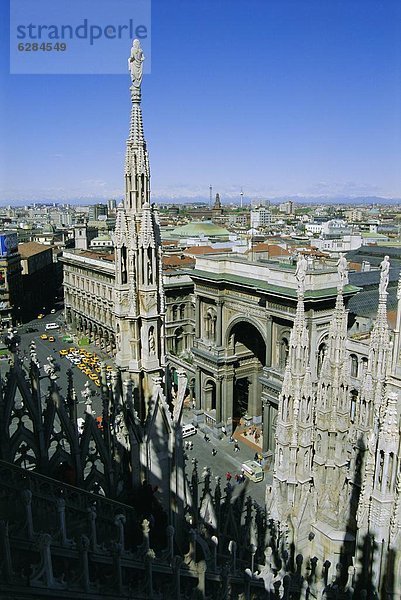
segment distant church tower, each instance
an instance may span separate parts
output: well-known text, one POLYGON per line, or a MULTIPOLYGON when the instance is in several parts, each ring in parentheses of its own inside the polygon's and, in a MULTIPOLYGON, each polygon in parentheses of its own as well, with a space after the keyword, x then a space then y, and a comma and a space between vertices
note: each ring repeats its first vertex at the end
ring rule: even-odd
POLYGON ((116 363, 122 372, 124 377, 133 381, 135 387, 136 407, 141 418, 145 417, 146 403, 152 393, 153 377, 160 377, 165 363, 164 329, 165 300, 162 279, 161 241, 157 210, 150 204, 150 176, 149 161, 143 131, 141 103, 142 64, 144 57, 139 41, 135 39, 128 62, 132 83, 130 88, 132 105, 129 137, 127 143, 125 170, 125 199, 117 208, 115 236, 115 266, 116 270, 115 291, 115 323, 117 346, 116 363))
POLYGON ((222 205, 221 207, 221 202, 219 193, 216 193, 215 202, 212 209, 212 220, 217 219, 222 216, 223 212, 222 205))

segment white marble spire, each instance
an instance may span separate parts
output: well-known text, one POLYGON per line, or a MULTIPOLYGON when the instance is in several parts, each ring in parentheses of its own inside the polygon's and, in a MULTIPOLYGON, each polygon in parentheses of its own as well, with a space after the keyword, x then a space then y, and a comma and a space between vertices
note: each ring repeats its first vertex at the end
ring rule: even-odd
POLYGON ((316 406, 316 423, 314 465, 314 492, 316 496, 317 516, 316 528, 320 531, 327 525, 339 531, 344 531, 348 514, 348 487, 347 480, 348 474, 350 413, 349 370, 349 358, 346 350, 347 330, 347 314, 344 304, 342 291, 344 286, 339 285, 336 304, 330 326, 327 343, 327 348, 319 378, 317 389, 316 406), (342 500, 346 503, 346 508, 340 505, 342 500))
POLYGON ((154 378, 159 376, 165 363, 164 328, 165 299, 163 290, 161 240, 157 212, 150 202, 150 173, 148 155, 144 138, 141 107, 141 91, 144 56, 138 40, 134 40, 128 63, 131 79, 131 116, 125 164, 125 196, 123 205, 118 208, 115 233, 116 245, 116 283, 115 316, 117 346, 116 363, 123 372, 132 379, 139 391, 136 395, 140 402, 136 408, 139 414, 143 419, 148 400, 152 394, 154 378))
POLYGON ((125 195, 124 206, 128 214, 137 214, 141 212, 143 204, 146 202, 150 203, 150 172, 148 155, 144 136, 141 103, 142 70, 144 57, 139 40, 134 40, 128 64, 131 76, 132 84, 130 88, 131 96, 131 112, 129 136, 127 140, 127 144, 125 166, 125 195))
POLYGON ((298 298, 295 318, 289 341, 289 351, 281 394, 279 398, 276 438, 275 460, 271 503, 269 510, 272 517, 288 524, 299 546, 306 542, 310 529, 308 515, 311 509, 308 504, 310 497, 312 451, 313 443, 313 407, 312 384, 309 360, 309 336, 306 324, 304 304, 304 284, 305 274, 301 257, 298 263, 300 267, 297 272, 298 288, 298 298))

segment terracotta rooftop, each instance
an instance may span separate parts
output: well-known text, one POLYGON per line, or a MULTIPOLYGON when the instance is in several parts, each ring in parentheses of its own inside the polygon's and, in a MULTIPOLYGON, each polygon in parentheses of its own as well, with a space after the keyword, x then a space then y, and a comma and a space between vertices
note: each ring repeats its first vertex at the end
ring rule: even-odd
POLYGON ((246 252, 268 252, 269 257, 282 256, 286 256, 292 254, 288 250, 278 245, 262 242, 253 246, 253 250, 249 250, 246 252))
POLYGON ((220 253, 224 253, 231 252, 231 248, 214 248, 210 246, 193 246, 189 247, 184 250, 184 254, 197 255, 213 254, 220 253))
POLYGON ((164 271, 165 270, 175 268, 192 268, 195 264, 195 260, 189 256, 175 255, 169 256, 163 256, 162 261, 164 271))
POLYGON ((32 241, 18 244, 18 250, 22 259, 30 257, 52 249, 52 246, 46 245, 36 242, 32 241))
POLYGON ((115 258, 113 253, 107 253, 97 252, 87 251, 85 250, 81 252, 81 255, 95 260, 105 260, 110 262, 114 262, 115 258))

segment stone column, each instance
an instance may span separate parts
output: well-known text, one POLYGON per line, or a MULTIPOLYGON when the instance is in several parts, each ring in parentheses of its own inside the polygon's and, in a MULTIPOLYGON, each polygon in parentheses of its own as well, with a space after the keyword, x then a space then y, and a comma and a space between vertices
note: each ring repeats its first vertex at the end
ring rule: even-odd
POLYGON ((221 347, 222 343, 222 308, 223 304, 221 300, 216 301, 217 313, 216 334, 216 343, 217 347, 221 347))
POLYGON ((269 367, 272 365, 272 318, 269 314, 267 317, 266 336, 266 357, 265 355, 266 366, 269 367))
POLYGON ((201 371, 199 366, 197 366, 195 370, 195 392, 196 408, 197 410, 201 410, 201 371))
POLYGON ((196 408, 194 411, 193 424, 199 428, 204 422, 204 412, 202 408, 202 404, 203 404, 201 396, 201 391, 202 375, 201 370, 198 365, 195 370, 195 394, 196 408))
POLYGON ((196 295, 195 314, 195 338, 198 339, 201 337, 201 302, 200 298, 196 295))
POLYGON ((270 404, 266 398, 263 402, 263 441, 262 450, 264 454, 268 452, 270 448, 270 404))
POLYGON ((218 375, 217 377, 216 375, 216 424, 220 423, 221 419, 221 409, 222 395, 221 391, 222 383, 222 375, 218 375))
POLYGON ((221 437, 222 435, 221 429, 222 427, 221 419, 222 415, 222 384, 223 376, 219 374, 216 378, 216 422, 215 426, 214 433, 216 437, 221 437))
MULTIPOLYGON (((222 410, 221 419, 224 425, 226 426, 231 424, 233 403, 234 372, 233 366, 228 367, 230 371, 226 373, 222 383, 222 410)), ((227 433, 231 433, 231 429, 229 432, 230 427, 226 427, 227 433)))

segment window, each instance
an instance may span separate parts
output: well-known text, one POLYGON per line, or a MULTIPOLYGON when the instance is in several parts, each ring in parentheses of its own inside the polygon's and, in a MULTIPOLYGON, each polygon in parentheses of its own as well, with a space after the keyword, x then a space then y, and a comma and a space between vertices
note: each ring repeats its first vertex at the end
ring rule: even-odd
POLYGON ((351 376, 354 377, 358 377, 358 359, 356 355, 354 354, 353 353, 350 357, 351 361, 351 376))

